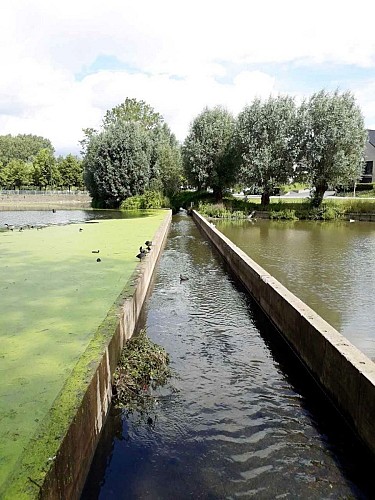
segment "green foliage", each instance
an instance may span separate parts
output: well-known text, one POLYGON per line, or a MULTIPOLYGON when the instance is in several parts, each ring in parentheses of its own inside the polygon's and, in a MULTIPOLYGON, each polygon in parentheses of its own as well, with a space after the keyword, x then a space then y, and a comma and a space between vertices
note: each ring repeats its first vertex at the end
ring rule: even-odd
POLYGON ((154 191, 146 190, 142 195, 138 195, 130 197, 123 201, 120 206, 120 210, 134 210, 149 209, 170 208, 170 200, 159 191, 154 191))
POLYGON ((116 407, 126 408, 127 412, 137 411, 142 412, 150 410, 156 398, 152 394, 152 390, 167 383, 172 374, 169 365, 169 357, 164 349, 151 341, 147 336, 144 329, 139 333, 126 342, 123 350, 119 364, 114 375, 114 399, 116 407))
POLYGON ((64 158, 60 157, 57 162, 57 166, 60 176, 60 185, 66 187, 70 190, 72 186, 83 188, 83 169, 82 160, 79 159, 71 154, 69 154, 64 158))
POLYGON ((10 135, 0 136, 0 163, 7 164, 12 160, 18 160, 27 163, 32 162, 33 160, 40 150, 46 149, 53 153, 54 149, 49 139, 29 134, 20 134, 16 136, 12 136, 10 135))
POLYGON ((150 130, 154 129, 158 126, 163 124, 164 119, 159 113, 155 112, 153 108, 142 100, 140 101, 133 98, 126 98, 125 102, 107 111, 103 120, 103 127, 104 129, 110 126, 115 125, 118 123, 131 122, 137 122, 146 129, 150 130))
MULTIPOLYGON (((118 207, 127 198, 144 194, 145 190, 160 191, 165 195, 171 196, 178 191, 182 180, 182 163, 179 145, 160 114, 154 111, 152 107, 142 101, 127 98, 125 102, 108 111, 103 119, 102 130, 98 132, 92 129, 84 129, 85 137, 81 143, 85 155, 84 160, 84 175, 85 183, 92 197, 94 206, 109 207, 118 207)), ((148 204, 147 198, 129 201, 131 205, 148 204)))
POLYGON ((51 187, 59 184, 60 177, 59 176, 59 170, 58 172, 56 161, 51 150, 47 149, 41 149, 37 154, 34 159, 33 164, 33 184, 40 188, 49 186, 51 187))
POLYGON ((215 218, 232 219, 244 219, 248 216, 242 211, 238 210, 233 210, 227 207, 222 203, 212 204, 208 204, 200 203, 198 209, 201 214, 207 217, 215 218))
POLYGON ((300 218, 296 216, 296 211, 293 209, 283 209, 285 210, 274 211, 276 210, 271 210, 269 211, 269 215, 270 219, 275 220, 297 220, 300 218))
POLYGON ((330 93, 322 91, 314 94, 302 103, 299 113, 298 140, 299 145, 298 172, 314 187, 312 202, 313 206, 318 206, 322 203, 324 192, 331 186, 352 184, 361 177, 364 165, 363 155, 367 136, 361 111, 355 102, 354 96, 348 91, 341 94, 337 91, 330 93))
POLYGON ((297 111, 293 98, 280 96, 276 98, 270 97, 266 102, 256 99, 239 114, 236 125, 233 141, 234 156, 244 185, 256 185, 262 188, 262 204, 267 205, 269 201, 269 197, 275 186, 281 183, 286 183, 293 174, 293 166, 297 153, 294 133, 297 121, 297 111))
POLYGON ((183 162, 186 176, 189 183, 201 190, 209 187, 212 188, 217 198, 221 199, 224 189, 234 184, 235 180, 234 164, 231 160, 231 154, 229 148, 234 129, 234 119, 232 115, 223 108, 218 106, 212 109, 205 108, 201 114, 196 117, 192 124, 188 135, 184 142, 182 151, 183 155, 183 162))
POLYGON ((170 199, 171 207, 174 213, 178 212, 180 208, 187 209, 198 206, 200 201, 207 202, 214 201, 214 195, 207 191, 198 191, 182 190, 175 195, 170 199))
POLYGON ((93 135, 88 145, 84 160, 85 178, 85 183, 95 203, 108 208, 118 208, 122 201, 128 197, 143 193, 148 186, 150 177, 150 162, 152 145, 147 131, 136 122, 117 122, 97 134, 93 135))

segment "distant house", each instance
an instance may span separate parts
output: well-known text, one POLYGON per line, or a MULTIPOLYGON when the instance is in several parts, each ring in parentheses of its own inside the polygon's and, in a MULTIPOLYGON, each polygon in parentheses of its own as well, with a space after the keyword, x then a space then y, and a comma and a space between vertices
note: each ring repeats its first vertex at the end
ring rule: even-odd
POLYGON ((365 161, 366 163, 364 172, 360 182, 364 183, 368 183, 375 182, 375 174, 374 170, 375 160, 375 130, 368 130, 368 140, 366 144, 365 151, 365 161))

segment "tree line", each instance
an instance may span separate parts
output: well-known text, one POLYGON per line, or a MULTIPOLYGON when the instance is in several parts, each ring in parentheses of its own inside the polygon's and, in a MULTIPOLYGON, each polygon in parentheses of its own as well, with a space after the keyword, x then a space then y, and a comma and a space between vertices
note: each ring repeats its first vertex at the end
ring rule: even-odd
POLYGON ((324 193, 329 187, 346 186, 352 184, 361 177, 364 167, 364 152, 367 135, 362 114, 351 92, 344 93, 319 91, 297 106, 293 98, 286 96, 270 97, 265 101, 256 99, 242 110, 236 119, 224 108, 205 109, 193 122, 182 148, 185 170, 189 183, 202 189, 210 187, 219 199, 225 190, 236 184, 258 187, 262 193, 262 204, 267 205, 273 190, 276 186, 298 181, 307 183, 312 189, 311 201, 316 207, 321 204, 324 193))
POLYGON ((162 116, 145 102, 130 98, 106 112, 99 129, 85 129, 81 144, 83 161, 72 155, 55 159, 53 146, 48 139, 32 135, 0 136, 0 187, 5 188, 19 188, 23 186, 81 188, 84 184, 92 196, 94 206, 117 208, 128 198, 150 192, 156 192, 172 198, 186 185, 198 190, 211 190, 219 201, 226 191, 235 186, 252 186, 262 193, 262 204, 266 206, 275 187, 294 182, 304 182, 312 188, 312 205, 319 206, 328 187, 348 186, 360 178, 364 167, 364 152, 367 135, 361 111, 350 92, 327 92, 323 90, 303 100, 299 106, 291 96, 269 97, 266 101, 256 98, 235 117, 223 107, 205 108, 192 122, 183 144, 179 144, 162 116))
POLYGON ((3 189, 19 189, 23 188, 27 189, 31 188, 38 189, 70 189, 73 187, 79 189, 83 189, 84 185, 83 178, 83 169, 82 160, 71 154, 69 154, 65 157, 60 156, 55 158, 54 153, 54 149, 50 140, 42 137, 29 134, 20 134, 16 136, 6 135, 0 137, 0 187, 3 189))
POLYGON ((351 92, 336 92, 330 93, 323 90, 307 98, 298 106, 291 96, 269 97, 266 101, 256 98, 235 117, 223 107, 205 108, 192 122, 187 136, 183 144, 179 145, 160 114, 143 101, 128 98, 124 103, 107 112, 99 131, 87 129, 83 143, 85 182, 94 200, 103 206, 119 207, 123 200, 151 189, 160 191, 172 197, 184 183, 199 190, 211 189, 218 200, 226 191, 236 185, 254 186, 262 192, 262 205, 268 205, 271 194, 276 186, 293 182, 305 182, 312 188, 312 205, 319 206, 328 187, 347 186, 361 178, 364 166, 364 151, 367 135, 362 114, 351 92))

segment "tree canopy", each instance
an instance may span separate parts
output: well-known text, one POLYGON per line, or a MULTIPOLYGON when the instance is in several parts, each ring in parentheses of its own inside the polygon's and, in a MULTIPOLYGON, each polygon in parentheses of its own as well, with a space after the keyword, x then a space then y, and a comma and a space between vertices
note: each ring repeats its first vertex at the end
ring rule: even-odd
POLYGON ((109 126, 101 132, 91 137, 84 160, 85 176, 85 183, 94 201, 100 203, 109 208, 117 208, 123 200, 130 196, 142 194, 149 184, 151 150, 152 146, 149 135, 139 123, 133 122, 118 122, 109 126))
POLYGON ((230 161, 229 152, 229 147, 232 137, 234 129, 234 117, 224 108, 217 106, 212 109, 206 108, 195 118, 190 127, 189 133, 184 142, 183 147, 183 161, 186 176, 190 184, 200 189, 212 188, 217 198, 221 198, 225 188, 230 186, 234 180, 234 174, 233 165, 230 161))
POLYGON ((233 155, 238 166, 241 179, 245 185, 258 185, 262 190, 262 204, 267 205, 273 188, 280 183, 286 183, 293 174, 293 167, 296 151, 294 136, 296 121, 297 111, 293 98, 286 96, 270 97, 264 102, 257 98, 238 115, 233 141, 233 155))
POLYGON ((30 134, 20 134, 16 136, 9 135, 0 136, 0 161, 5 165, 12 160, 19 160, 25 162, 32 162, 35 157, 41 149, 47 149, 52 153, 55 151, 50 140, 43 137, 30 134))
POLYGON ((299 113, 298 140, 300 149, 298 161, 298 169, 312 185, 313 189, 312 203, 317 206, 321 203, 324 193, 329 186, 346 185, 353 183, 362 176, 364 165, 364 151, 367 135, 364 125, 364 120, 360 109, 356 103, 353 95, 349 92, 340 93, 336 90, 333 94, 322 90, 303 101, 299 113))
POLYGON ((160 190, 167 194, 173 193, 181 177, 182 170, 179 146, 174 136, 160 114, 154 111, 152 107, 142 101, 127 98, 125 102, 108 111, 103 120, 102 127, 99 132, 92 129, 84 129, 85 137, 81 144, 84 150, 85 183, 96 203, 106 206, 117 207, 128 197, 141 194, 147 189, 151 188, 160 190))

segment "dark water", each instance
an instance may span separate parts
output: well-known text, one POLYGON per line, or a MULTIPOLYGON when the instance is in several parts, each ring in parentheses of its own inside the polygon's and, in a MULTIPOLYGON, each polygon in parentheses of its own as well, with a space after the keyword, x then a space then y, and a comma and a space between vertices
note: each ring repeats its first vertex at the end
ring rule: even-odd
POLYGON ((150 339, 164 346, 170 354, 174 376, 169 385, 158 392, 158 404, 148 416, 133 415, 127 417, 118 410, 112 408, 81 499, 155 499, 294 498, 309 499, 336 498, 375 498, 374 462, 360 445, 255 304, 225 269, 221 261, 187 216, 176 216, 160 264, 153 291, 146 305, 145 321, 150 339), (179 273, 188 274, 189 280, 180 283, 179 273), (149 415, 153 424, 146 424, 149 415))
POLYGON ((227 236, 259 264, 305 302, 368 356, 375 360, 375 334, 374 323, 375 301, 375 224, 370 222, 307 222, 303 221, 289 222, 277 222, 266 220, 259 220, 253 223, 247 221, 236 223, 215 222, 216 227, 227 236))
POLYGON ((0 211, 0 230, 7 230, 6 224, 14 226, 14 230, 18 230, 20 227, 24 227, 28 225, 33 226, 54 225, 87 222, 94 220, 105 219, 142 217, 147 216, 149 212, 145 211, 128 211, 124 212, 113 210, 62 210, 56 209, 56 213, 51 210, 29 210, 7 211, 0 211))

